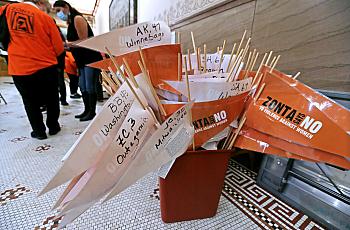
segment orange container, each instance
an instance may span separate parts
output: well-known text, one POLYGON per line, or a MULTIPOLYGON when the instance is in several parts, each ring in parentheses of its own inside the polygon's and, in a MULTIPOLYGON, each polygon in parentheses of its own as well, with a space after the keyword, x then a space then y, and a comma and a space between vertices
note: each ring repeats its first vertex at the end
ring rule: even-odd
POLYGON ((208 150, 203 151, 189 151, 177 159, 165 179, 159 178, 161 216, 163 221, 167 223, 206 218, 212 217, 216 214, 221 193, 223 186, 229 158, 232 152, 225 150, 208 150))

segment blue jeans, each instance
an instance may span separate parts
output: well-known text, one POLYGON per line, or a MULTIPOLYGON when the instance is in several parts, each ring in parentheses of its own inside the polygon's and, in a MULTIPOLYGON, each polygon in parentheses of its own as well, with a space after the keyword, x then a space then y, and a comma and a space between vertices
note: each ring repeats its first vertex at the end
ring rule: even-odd
POLYGON ((86 66, 84 67, 79 69, 80 76, 79 77, 79 84, 80 90, 82 93, 95 94, 96 92, 96 86, 98 81, 98 77, 100 72, 100 70, 86 66))

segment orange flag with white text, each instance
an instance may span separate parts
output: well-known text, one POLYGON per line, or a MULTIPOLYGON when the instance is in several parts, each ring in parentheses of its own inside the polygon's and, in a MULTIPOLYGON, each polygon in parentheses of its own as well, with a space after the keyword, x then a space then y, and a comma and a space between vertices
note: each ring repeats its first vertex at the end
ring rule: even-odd
MULTIPOLYGON (((249 93, 247 92, 241 94, 224 99, 205 102, 201 102, 195 103, 192 109, 192 122, 195 129, 195 133, 194 138, 196 147, 200 147, 205 143, 211 138, 222 131, 227 127, 235 120, 239 117, 242 112, 244 107, 244 103, 249 93)), ((171 114, 183 105, 180 103, 173 102, 175 103, 163 103, 164 108, 167 114, 171 114)))
MULTIPOLYGON (((324 100, 327 104, 312 103, 308 100, 316 94, 313 92, 300 92, 298 89, 299 81, 291 82, 272 73, 265 72, 263 81, 266 85, 261 95, 257 101, 250 104, 247 110, 246 115, 247 119, 246 124, 248 127, 253 128, 260 132, 300 145, 320 150, 345 157, 350 157, 350 136, 346 131, 330 118, 338 116, 333 111, 329 111, 326 115, 321 107, 327 105, 332 106, 331 102, 324 100)), ((343 121, 350 121, 350 116, 343 121)), ((346 109, 343 113, 350 114, 346 109)))

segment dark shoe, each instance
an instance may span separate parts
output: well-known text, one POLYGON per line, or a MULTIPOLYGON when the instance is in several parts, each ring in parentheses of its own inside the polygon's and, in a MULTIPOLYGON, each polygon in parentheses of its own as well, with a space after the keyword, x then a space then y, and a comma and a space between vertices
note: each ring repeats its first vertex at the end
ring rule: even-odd
POLYGON ((37 133, 33 131, 31 133, 31 137, 34 138, 41 140, 46 139, 47 139, 47 137, 46 133, 37 133))
POLYGON ((82 96, 84 105, 84 112, 80 114, 75 116, 75 118, 82 118, 86 116, 89 112, 89 96, 88 94, 84 92, 83 94, 82 92, 82 96))
POLYGON ((43 112, 47 110, 47 107, 45 106, 41 106, 40 109, 41 112, 43 112))
POLYGON ((54 135, 61 131, 61 128, 60 127, 53 129, 49 129, 49 135, 54 135))
POLYGON ((73 94, 72 95, 71 93, 70 98, 74 99, 78 99, 81 98, 81 95, 77 93, 73 94))
POLYGON ((92 120, 95 116, 96 115, 95 112, 89 112, 87 115, 81 118, 80 117, 80 121, 87 121, 92 120))
POLYGON ((86 121, 91 120, 95 117, 96 113, 95 114, 96 107, 97 97, 96 93, 92 93, 94 94, 88 94, 89 98, 89 111, 86 116, 85 116, 81 118, 80 117, 80 121, 86 121))
POLYGON ((70 105, 68 104, 67 101, 61 101, 61 105, 66 106, 70 105))

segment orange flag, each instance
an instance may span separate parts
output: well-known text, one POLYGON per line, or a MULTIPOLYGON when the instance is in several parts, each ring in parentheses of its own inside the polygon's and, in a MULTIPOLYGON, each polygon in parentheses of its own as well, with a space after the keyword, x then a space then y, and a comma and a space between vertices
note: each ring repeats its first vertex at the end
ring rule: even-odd
MULTIPOLYGON (((162 88, 163 83, 162 80, 178 80, 178 53, 181 53, 181 49, 179 44, 170 44, 168 45, 161 45, 149 48, 142 49, 143 56, 145 61, 146 67, 149 71, 152 83, 154 87, 162 88)), ((138 61, 141 60, 139 51, 136 51, 122 55, 114 57, 118 65, 123 65, 123 57, 127 61, 134 75, 141 73, 141 69, 139 68, 138 61)), ((106 59, 91 64, 88 66, 95 68, 107 70, 109 66, 115 71, 116 71, 115 67, 110 59, 106 59)))
MULTIPOLYGON (((300 83, 296 81, 292 82, 288 81, 272 73, 265 72, 263 81, 266 86, 257 102, 250 104, 246 112, 247 120, 246 125, 260 132, 300 145, 305 146, 349 158, 350 156, 350 136, 338 123, 334 122, 334 118, 338 118, 337 114, 330 110, 324 114, 324 107, 331 106, 336 103, 323 99, 323 103, 313 103, 312 101, 315 94, 313 91, 307 92, 297 90, 302 87, 298 86, 300 83)), ((344 114, 349 115, 341 121, 345 122, 350 122, 350 112, 342 108, 344 114)))
MULTIPOLYGON (((315 160, 308 158, 304 156, 300 156, 286 151, 276 147, 270 144, 259 139, 253 135, 247 135, 247 132, 249 132, 249 128, 245 126, 244 126, 234 145, 239 148, 257 152, 259 152, 267 154, 275 155, 286 158, 291 158, 299 160, 310 161, 315 162, 315 160)), ((263 136, 265 134, 259 133, 263 136)))
MULTIPOLYGON (((222 131, 227 127, 235 120, 237 119, 242 112, 244 107, 244 103, 248 95, 248 91, 239 95, 229 97, 225 99, 206 102, 202 102, 194 103, 192 110, 192 122, 195 129, 195 133, 194 138, 196 147, 200 147, 211 138, 222 131)), ((181 107, 182 103, 175 102, 171 104, 163 104, 165 110, 167 114, 171 114, 175 111, 180 107, 181 107)))
MULTIPOLYGON (((333 154, 320 150, 311 148, 286 141, 276 137, 270 136, 248 127, 244 127, 241 132, 247 138, 260 141, 269 145, 275 148, 280 149, 294 155, 286 156, 287 157, 297 159, 304 160, 329 163, 330 164, 347 169, 350 169, 350 161, 341 156, 333 154)), ((245 146, 242 146, 241 142, 241 147, 247 147, 251 146, 245 142, 245 146)), ((234 146, 239 147, 238 144, 234 146)))

